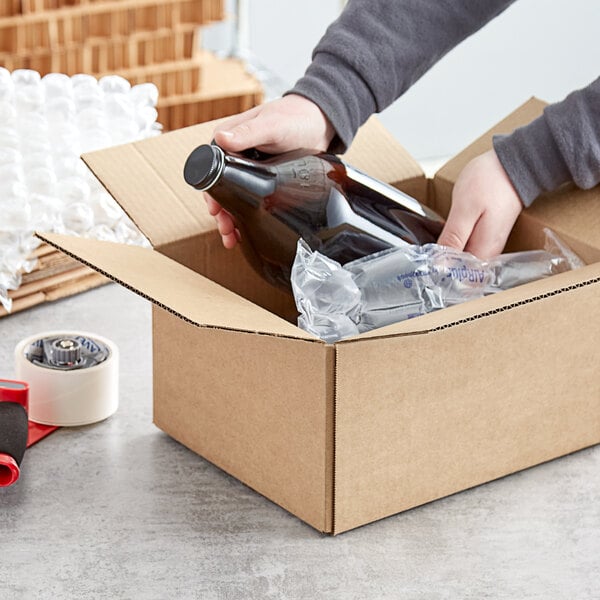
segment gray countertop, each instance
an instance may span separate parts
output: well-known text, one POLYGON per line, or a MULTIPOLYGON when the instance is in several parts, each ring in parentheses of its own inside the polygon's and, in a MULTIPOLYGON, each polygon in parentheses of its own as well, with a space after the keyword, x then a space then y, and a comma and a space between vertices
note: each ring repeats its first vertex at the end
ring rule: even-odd
POLYGON ((0 378, 14 377, 13 351, 19 341, 33 334, 62 328, 97 333, 115 342, 120 350, 120 407, 116 414, 100 424, 60 429, 25 452, 20 480, 9 488, 0 488, 0 599, 238 599, 297 598, 376 599, 417 598, 600 599, 600 447, 591 448, 335 537, 321 534, 166 436, 152 424, 151 320, 149 303, 113 284, 0 320, 0 378))

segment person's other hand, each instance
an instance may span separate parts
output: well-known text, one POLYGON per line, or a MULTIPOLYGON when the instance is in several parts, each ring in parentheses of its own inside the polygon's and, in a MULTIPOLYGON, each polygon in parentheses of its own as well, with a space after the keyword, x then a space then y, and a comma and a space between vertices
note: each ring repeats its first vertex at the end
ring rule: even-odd
POLYGON ((469 252, 482 259, 490 258, 501 253, 514 224, 524 206, 493 149, 470 161, 460 174, 455 184, 452 195, 452 203, 446 223, 438 240, 439 244, 469 252))
MULTIPOLYGON (((232 117, 221 124, 215 129, 214 136, 215 142, 227 152, 239 152, 251 148, 273 154, 304 148, 325 151, 334 137, 334 128, 317 105, 302 96, 290 94, 232 117)), ((216 219, 218 229, 225 247, 232 248, 240 241, 240 234, 231 215, 218 204, 210 195, 205 193, 209 213, 216 219)))

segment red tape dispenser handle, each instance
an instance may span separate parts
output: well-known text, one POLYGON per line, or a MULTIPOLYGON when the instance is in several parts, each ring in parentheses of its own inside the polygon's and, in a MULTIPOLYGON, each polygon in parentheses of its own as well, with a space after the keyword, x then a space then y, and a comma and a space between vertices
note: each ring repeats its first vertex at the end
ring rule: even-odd
POLYGON ((29 402, 29 385, 22 381, 0 379, 0 488, 13 484, 20 476, 20 466, 25 450, 57 429, 59 427, 40 424, 28 420, 29 402))
POLYGON ((0 487, 9 486, 16 482, 20 474, 20 465, 28 442, 28 419, 27 414, 29 385, 24 382, 0 379, 0 487))
POLYGON ((25 382, 19 381, 0 379, 0 402, 14 402, 22 405, 26 412, 28 412, 29 385, 25 382))

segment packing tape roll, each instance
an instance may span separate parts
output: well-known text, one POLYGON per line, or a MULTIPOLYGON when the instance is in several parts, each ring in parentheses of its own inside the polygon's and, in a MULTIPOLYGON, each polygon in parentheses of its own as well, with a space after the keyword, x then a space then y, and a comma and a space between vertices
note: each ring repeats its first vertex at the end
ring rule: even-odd
POLYGON ((98 335, 71 331, 54 331, 37 334, 19 342, 15 350, 15 368, 18 379, 29 383, 29 419, 38 423, 54 426, 78 426, 94 423, 110 417, 118 409, 118 366, 119 360, 118 349, 114 343, 98 335), (26 355, 26 351, 39 340, 57 337, 81 337, 102 343, 109 350, 108 355, 102 362, 85 368, 77 368, 69 370, 58 370, 32 362, 26 355))

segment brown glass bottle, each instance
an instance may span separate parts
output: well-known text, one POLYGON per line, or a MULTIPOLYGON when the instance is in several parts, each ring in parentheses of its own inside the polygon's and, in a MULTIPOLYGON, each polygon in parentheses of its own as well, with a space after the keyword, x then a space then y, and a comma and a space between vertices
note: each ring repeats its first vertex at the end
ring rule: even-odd
POLYGON ((228 154, 216 145, 206 144, 196 148, 188 157, 184 169, 184 179, 197 190, 206 191, 232 215, 242 237, 242 249, 256 270, 269 281, 289 289, 291 268, 294 260, 298 238, 303 238, 311 248, 343 264, 363 256, 394 246, 436 242, 444 222, 439 216, 413 198, 351 167, 334 155, 303 150, 272 156, 258 153, 228 154))

